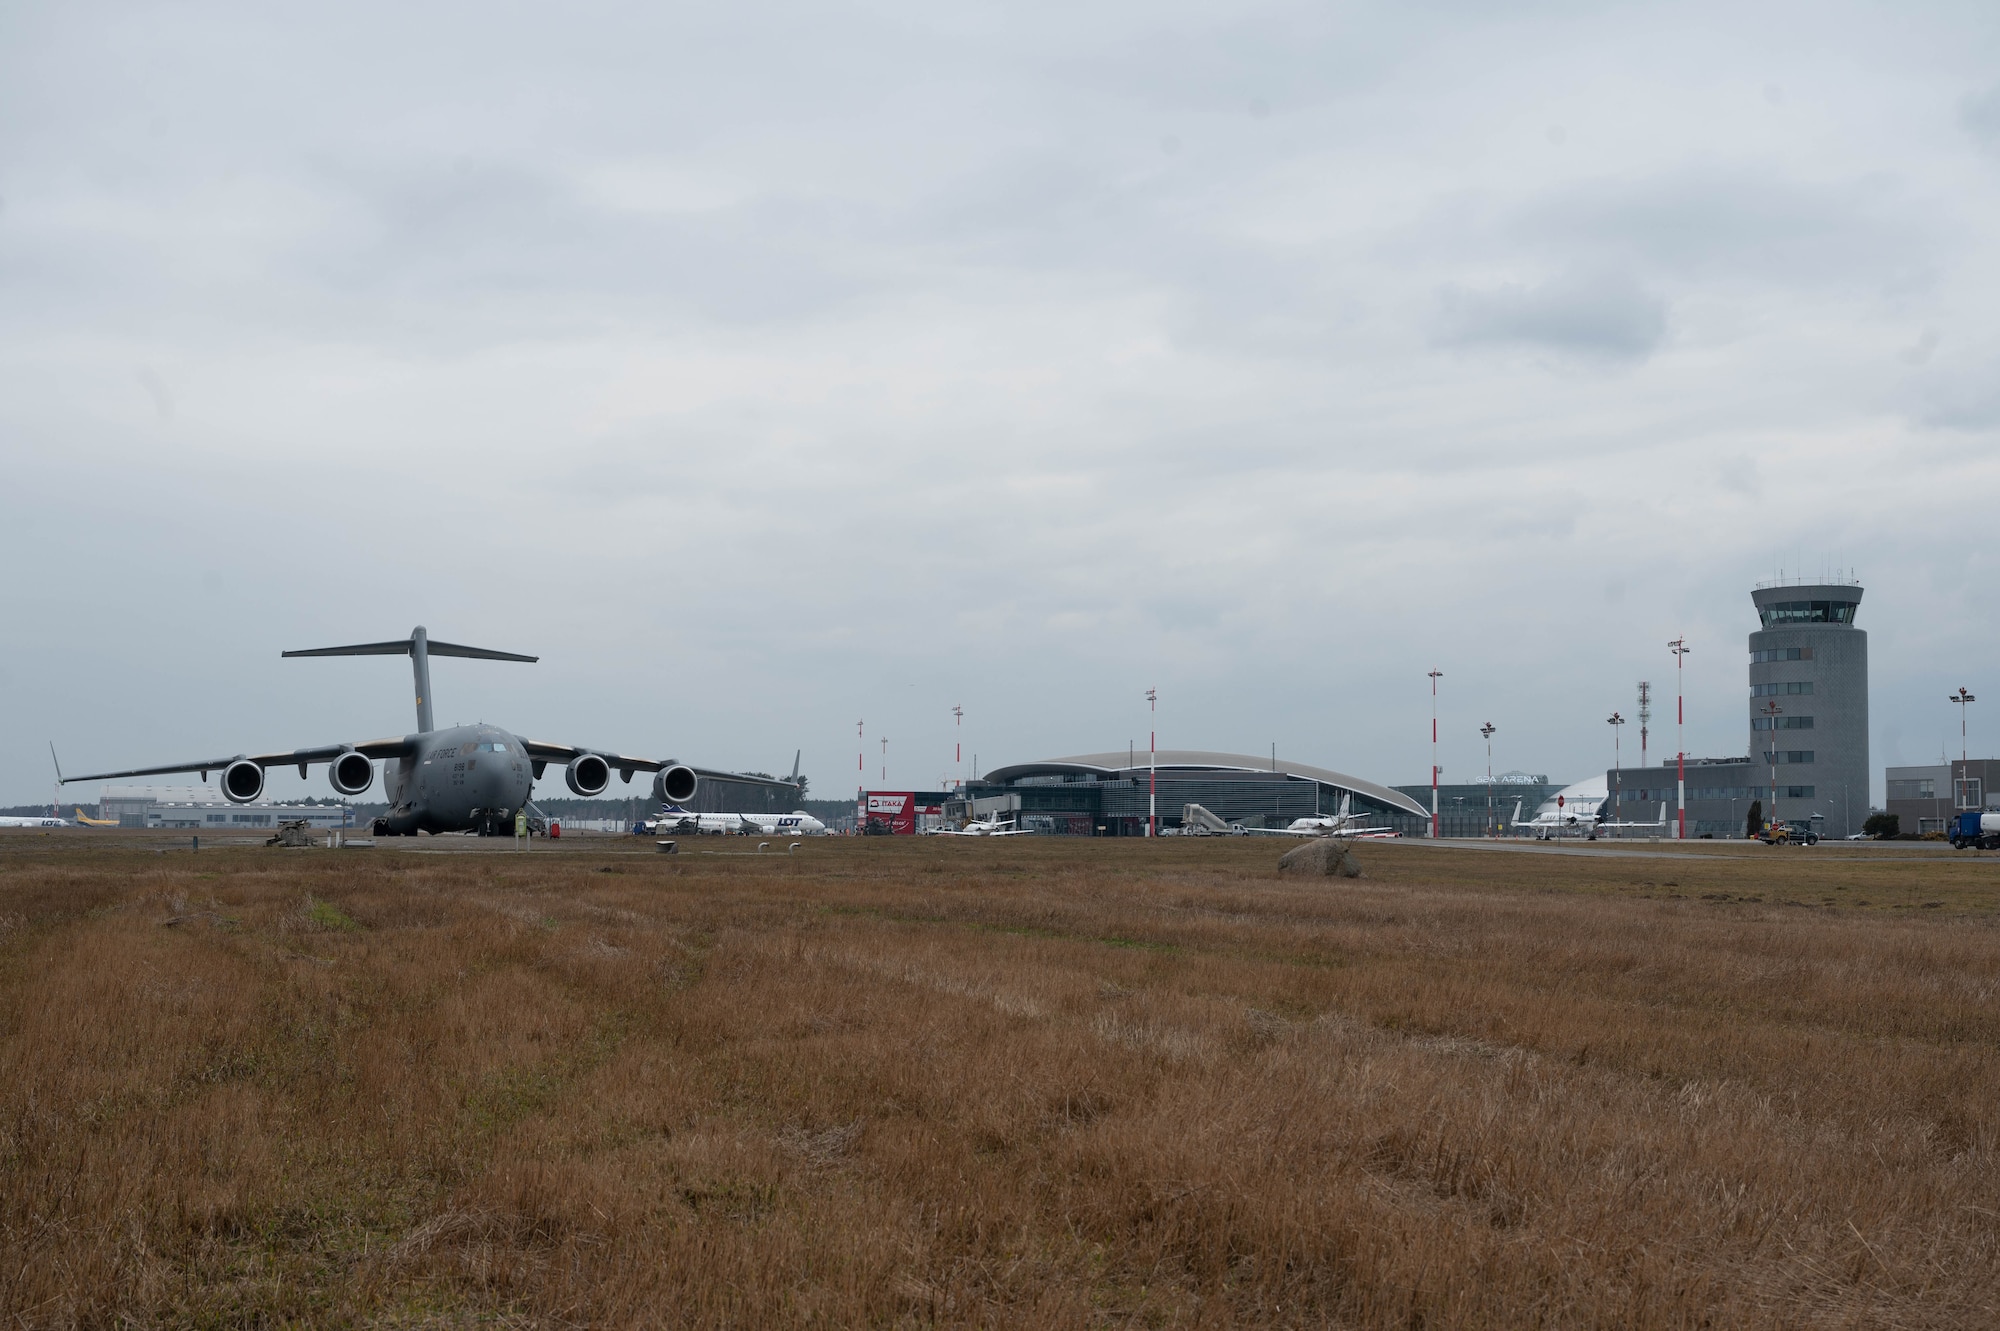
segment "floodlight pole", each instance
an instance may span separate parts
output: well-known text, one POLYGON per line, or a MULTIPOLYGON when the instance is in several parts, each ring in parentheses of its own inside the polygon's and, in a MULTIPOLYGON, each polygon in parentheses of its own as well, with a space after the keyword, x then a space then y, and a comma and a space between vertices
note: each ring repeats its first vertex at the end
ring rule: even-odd
POLYGON ((886 751, 887 741, 886 737, 882 737, 881 741, 882 753, 882 779, 885 787, 887 786, 886 773, 886 751))
POLYGON ((1431 767, 1432 802, 1431 821, 1431 837, 1436 840, 1440 835, 1438 778, 1441 770, 1437 762, 1438 750, 1437 683, 1443 672, 1434 667, 1428 674, 1431 684, 1431 694, 1433 702, 1432 732, 1433 760, 1431 767))
POLYGON ((963 712, 962 705, 955 704, 952 710, 955 720, 955 749, 954 764, 958 767, 961 786, 962 790, 966 784, 965 774, 963 766, 962 739, 962 720, 963 712))
POLYGON ((1961 739, 1962 743, 1961 766, 1954 780, 1954 810, 1961 808, 1962 788, 1960 783, 1968 779, 1969 767, 1969 750, 1967 736, 1967 705, 1977 700, 1963 685, 1955 693, 1947 696, 1949 701, 1961 706, 1961 739))
MULTIPOLYGON (((1149 729, 1149 812, 1147 836, 1151 838, 1157 836, 1156 778, 1156 728, 1149 729)), ((1149 703, 1149 714, 1156 716, 1157 692, 1155 688, 1149 688, 1144 695, 1149 703)))
POLYGON ((1689 650, 1683 637, 1668 642, 1668 646, 1676 660, 1677 708, 1677 788, 1678 810, 1677 839, 1685 839, 1685 800, 1684 693, 1682 682, 1682 659, 1689 650))
POLYGON ((1622 727, 1627 721, 1615 709, 1607 721, 1614 729, 1614 780, 1612 788, 1613 810, 1613 821, 1622 823, 1622 758, 1620 752, 1620 743, 1622 736, 1622 727))
POLYGON ((1777 787, 1775 770, 1777 718, 1784 711, 1773 699, 1758 710, 1767 718, 1767 742, 1770 746, 1767 750, 1770 778, 1770 802, 1766 817, 1767 826, 1775 827, 1777 808, 1777 787))
POLYGON ((1497 731, 1490 721, 1483 724, 1480 731, 1486 742, 1487 771, 1486 776, 1486 832, 1488 836, 1496 835, 1493 824, 1492 775, 1491 736, 1497 731))
POLYGON ((857 720, 857 758, 858 786, 859 790, 865 790, 865 745, 864 720, 857 720))

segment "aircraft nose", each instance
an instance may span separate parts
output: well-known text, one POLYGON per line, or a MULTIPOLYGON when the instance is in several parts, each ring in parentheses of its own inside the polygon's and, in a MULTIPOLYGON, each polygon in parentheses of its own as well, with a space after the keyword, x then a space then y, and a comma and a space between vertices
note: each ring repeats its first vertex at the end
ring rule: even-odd
POLYGON ((511 798, 517 781, 510 773, 497 765, 480 771, 478 775, 479 788, 477 794, 478 803, 486 807, 510 807, 522 801, 511 798))

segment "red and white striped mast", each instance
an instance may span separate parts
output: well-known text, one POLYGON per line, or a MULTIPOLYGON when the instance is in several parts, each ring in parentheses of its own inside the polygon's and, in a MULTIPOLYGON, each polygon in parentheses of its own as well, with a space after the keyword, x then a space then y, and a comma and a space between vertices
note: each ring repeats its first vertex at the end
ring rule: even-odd
POLYGON ((1433 705, 1432 730, 1433 758, 1431 769, 1432 803, 1431 836, 1434 840, 1440 836, 1439 823, 1439 799, 1438 780, 1441 769, 1437 762, 1438 730, 1437 705, 1437 681, 1443 673, 1435 667, 1427 674, 1431 681, 1433 705))
POLYGON ((1683 731, 1684 723, 1684 692, 1682 682, 1682 659, 1689 651, 1682 636, 1668 643, 1669 648, 1676 658, 1677 709, 1677 777, 1678 820, 1676 839, 1685 839, 1685 756, 1683 731))
MULTIPOLYGON (((1156 782, 1156 729, 1149 729, 1149 816, 1147 837, 1157 836, 1156 782)), ((1155 688, 1149 688, 1145 695, 1149 703, 1149 713, 1156 715, 1157 692, 1155 688)))

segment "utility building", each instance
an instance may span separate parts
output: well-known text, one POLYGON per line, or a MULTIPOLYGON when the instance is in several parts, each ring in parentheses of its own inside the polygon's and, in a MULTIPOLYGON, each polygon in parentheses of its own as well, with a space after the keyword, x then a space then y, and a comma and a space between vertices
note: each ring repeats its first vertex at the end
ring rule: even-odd
POLYGON ((101 818, 116 820, 121 827, 186 829, 220 832, 271 828, 288 821, 303 820, 316 829, 353 826, 353 809, 345 804, 278 804, 261 801, 237 805, 226 800, 215 786, 138 786, 108 785, 102 788, 99 804, 101 818))

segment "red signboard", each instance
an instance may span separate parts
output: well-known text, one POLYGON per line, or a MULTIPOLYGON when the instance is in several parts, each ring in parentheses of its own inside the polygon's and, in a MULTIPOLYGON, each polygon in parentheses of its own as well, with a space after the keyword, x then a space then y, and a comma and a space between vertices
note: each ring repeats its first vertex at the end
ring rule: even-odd
POLYGON ((943 806, 933 795, 910 792, 890 792, 870 791, 865 793, 860 810, 864 831, 871 823, 896 835, 914 835, 924 826, 934 826, 942 820, 943 806))
POLYGON ((912 836, 916 830, 916 808, 914 792, 871 792, 865 794, 863 812, 865 825, 870 823, 885 824, 891 834, 912 836))

